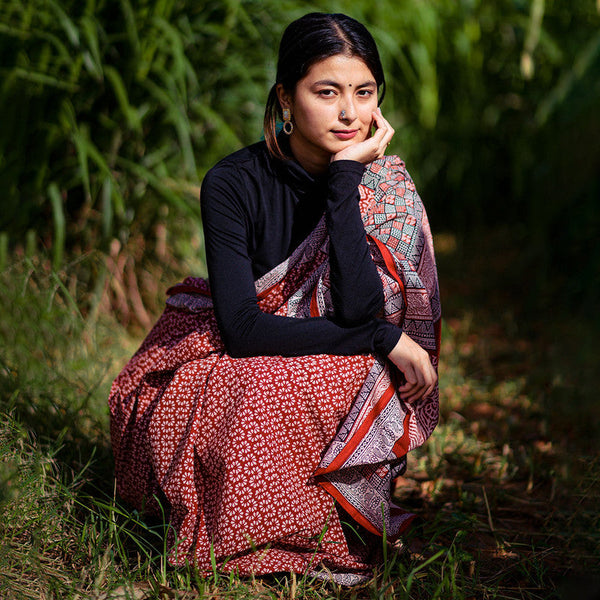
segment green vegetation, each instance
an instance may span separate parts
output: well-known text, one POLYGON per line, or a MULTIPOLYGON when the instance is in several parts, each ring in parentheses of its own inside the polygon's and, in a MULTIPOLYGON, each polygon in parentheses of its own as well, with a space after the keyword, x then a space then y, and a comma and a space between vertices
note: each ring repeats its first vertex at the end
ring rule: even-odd
POLYGON ((56 598, 583 598, 600 575, 600 460, 600 414, 596 393, 600 249, 597 244, 600 159, 600 5, 595 1, 537 0, 429 0, 319 2, 143 0, 0 0, 0 185, 3 211, 0 220, 0 589, 1 599, 56 598), (445 314, 442 365, 442 421, 430 442, 414 456, 397 492, 399 501, 421 515, 423 524, 403 553, 391 550, 378 578, 354 591, 300 578, 242 580, 169 568, 165 559, 163 526, 126 509, 114 496, 106 400, 110 383, 161 309, 165 289, 185 273, 203 274, 203 250, 197 198, 202 175, 219 157, 260 137, 263 101, 274 72, 275 47, 285 22, 314 9, 347 12, 365 22, 378 40, 389 82, 383 110, 397 129, 393 149, 404 157, 427 204, 435 232, 445 314))
POLYGON ((221 156, 260 137, 264 99, 273 76, 276 44, 285 23, 308 10, 345 10, 365 22, 377 38, 388 77, 388 95, 383 108, 398 130, 393 149, 404 157, 429 205, 434 226, 463 233, 476 227, 511 223, 516 234, 527 232, 529 244, 521 259, 535 266, 537 284, 557 281, 556 267, 576 298, 583 294, 590 303, 598 293, 598 283, 587 285, 600 259, 593 235, 599 225, 597 211, 600 120, 597 109, 600 93, 600 17, 595 0, 470 1, 430 0, 328 2, 220 1, 215 2, 102 0, 4 0, 0 5, 0 51, 3 58, 0 73, 0 187, 3 191, 3 213, 0 229, 8 234, 8 247, 21 243, 28 230, 36 231, 36 243, 52 248, 54 268, 59 269, 66 251, 107 248, 113 238, 124 245, 136 231, 146 236, 157 224, 167 222, 171 232, 179 219, 198 216, 198 184, 204 172, 221 156), (574 256, 585 261, 577 275, 568 271, 574 256))

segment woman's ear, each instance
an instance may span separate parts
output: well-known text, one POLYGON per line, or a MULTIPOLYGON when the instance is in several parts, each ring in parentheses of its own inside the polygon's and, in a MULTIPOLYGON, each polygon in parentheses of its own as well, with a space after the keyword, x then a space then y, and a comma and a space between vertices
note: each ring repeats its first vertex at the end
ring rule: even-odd
POLYGON ((291 109, 292 104, 290 95, 284 88, 282 83, 276 85, 276 91, 279 102, 282 109, 291 109))

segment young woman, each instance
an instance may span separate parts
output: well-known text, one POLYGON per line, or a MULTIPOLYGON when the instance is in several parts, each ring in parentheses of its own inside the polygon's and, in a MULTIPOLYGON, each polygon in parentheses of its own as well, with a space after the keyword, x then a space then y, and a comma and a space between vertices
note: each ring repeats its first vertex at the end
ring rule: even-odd
POLYGON ((167 510, 172 528, 170 562, 179 565, 191 560, 206 572, 214 559, 221 570, 243 573, 299 572, 326 573, 349 584, 371 574, 384 531, 391 541, 403 532, 413 517, 392 503, 393 480, 405 470, 407 452, 424 442, 436 425, 438 413, 437 368, 440 308, 432 241, 424 208, 401 159, 383 155, 394 133, 378 107, 385 93, 385 79, 376 46, 366 28, 346 15, 311 13, 287 26, 280 45, 277 78, 268 98, 265 116, 265 140, 226 157, 208 172, 202 186, 201 199, 210 286, 203 280, 191 278, 169 290, 166 311, 113 385, 110 398, 112 435, 118 490, 123 498, 148 511, 167 510), (276 135, 277 122, 283 121, 283 130, 276 135))

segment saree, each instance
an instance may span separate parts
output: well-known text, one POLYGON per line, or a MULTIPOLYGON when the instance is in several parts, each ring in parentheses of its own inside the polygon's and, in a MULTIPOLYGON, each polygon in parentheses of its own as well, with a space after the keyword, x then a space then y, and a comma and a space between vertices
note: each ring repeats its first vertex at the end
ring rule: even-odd
MULTIPOLYGON (((270 356, 231 358, 226 352, 216 323, 208 281, 190 277, 168 291, 167 307, 136 353, 115 380, 110 393, 111 434, 118 494, 126 501, 147 513, 168 514, 170 559, 172 565, 196 564, 199 570, 262 574, 282 572, 325 574, 342 583, 355 583, 371 574, 383 536, 392 541, 404 532, 414 516, 393 503, 393 480, 406 469, 406 453, 424 443, 438 423, 438 387, 427 397, 410 405, 402 401, 397 390, 404 380, 401 373, 384 357, 369 354, 352 356, 315 355, 294 357, 270 356)), ((368 164, 359 187, 360 209, 372 258, 384 285, 384 306, 381 317, 397 325, 426 350, 437 370, 440 340, 440 304, 432 237, 424 207, 401 159, 392 155, 368 164)), ((301 318, 333 315, 329 278, 327 230, 324 217, 290 257, 255 282, 259 309, 272 314, 301 318)))

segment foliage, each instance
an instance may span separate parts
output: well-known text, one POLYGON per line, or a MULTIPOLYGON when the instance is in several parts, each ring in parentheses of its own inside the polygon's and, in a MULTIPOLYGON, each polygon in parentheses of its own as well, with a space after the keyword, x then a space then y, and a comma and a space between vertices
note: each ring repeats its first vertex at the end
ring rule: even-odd
POLYGON ((4 199, 3 228, 18 242, 28 228, 36 229, 42 237, 53 235, 54 267, 59 268, 64 244, 69 251, 107 245, 113 235, 126 242, 130 224, 145 232, 164 217, 164 205, 177 215, 198 217, 198 176, 219 158, 257 134, 262 92, 272 70, 272 55, 265 50, 273 46, 277 28, 272 23, 286 8, 285 3, 222 2, 196 3, 169 0, 132 3, 128 0, 101 0, 81 3, 67 0, 3 1, 0 6, 0 52, 3 57, 0 96, 0 182, 4 199))
POLYGON ((0 94, 0 185, 3 192, 3 245, 22 244, 27 230, 35 230, 39 242, 53 249, 54 268, 59 268, 66 254, 107 247, 114 236, 125 246, 132 232, 145 237, 164 221, 174 233, 184 218, 198 219, 198 184, 204 172, 220 157, 259 138, 264 100, 273 77, 277 42, 285 23, 309 10, 345 11, 366 23, 378 41, 388 76, 388 96, 383 107, 399 132, 392 148, 404 156, 427 202, 435 228, 463 232, 475 226, 512 222, 518 235, 527 232, 529 243, 523 258, 533 266, 542 284, 558 279, 592 301, 600 290, 586 285, 600 258, 592 236, 598 225, 595 203, 599 193, 598 104, 600 100, 600 14, 595 1, 542 0, 486 2, 482 0, 399 0, 337 2, 218 0, 213 2, 102 0, 2 0, 0 7, 0 52, 2 59, 0 94), (583 260, 582 277, 567 270, 573 260, 583 260), (565 225, 563 215, 573 215, 565 225))
POLYGON ((426 2, 404 0, 391 6, 380 2, 357 13, 371 25, 383 51, 390 87, 390 96, 384 105, 392 123, 399 125, 395 150, 404 155, 427 205, 434 229, 467 234, 475 229, 508 224, 507 234, 522 246, 519 258, 531 272, 530 301, 542 308, 560 296, 564 303, 592 309, 600 297, 600 288, 594 275, 600 265, 600 256, 594 233, 600 225, 597 204, 600 193, 600 116, 600 7, 591 0, 573 3, 557 0, 521 2, 505 0, 499 2, 442 0, 426 2))

